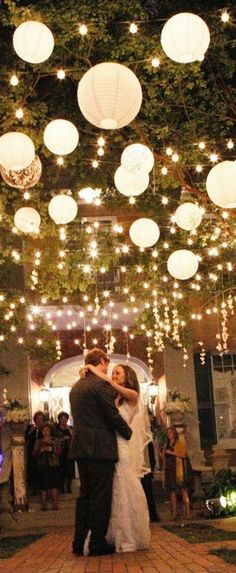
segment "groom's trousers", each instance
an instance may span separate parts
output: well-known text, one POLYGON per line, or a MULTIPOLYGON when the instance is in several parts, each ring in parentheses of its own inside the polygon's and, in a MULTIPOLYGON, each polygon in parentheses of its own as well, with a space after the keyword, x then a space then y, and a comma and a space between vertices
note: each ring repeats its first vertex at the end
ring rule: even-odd
POLYGON ((103 545, 108 528, 111 510, 113 476, 116 462, 108 460, 103 460, 79 459, 77 461, 81 485, 80 492, 76 505, 75 533, 74 540, 74 546, 80 548, 82 547, 89 531, 91 531, 90 547, 103 545))

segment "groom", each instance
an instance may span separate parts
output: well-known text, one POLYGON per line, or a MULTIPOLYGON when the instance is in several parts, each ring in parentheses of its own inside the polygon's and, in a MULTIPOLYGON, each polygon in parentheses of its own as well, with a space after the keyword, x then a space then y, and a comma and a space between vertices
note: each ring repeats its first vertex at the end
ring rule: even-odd
MULTIPOLYGON (((115 393, 110 384, 96 376, 89 371, 86 377, 77 381, 70 392, 70 400, 74 426, 71 445, 70 457, 77 460, 81 485, 80 492, 76 505, 75 532, 73 544, 73 553, 77 555, 83 555, 84 543, 89 530, 90 532, 89 555, 100 555, 113 553, 115 549, 113 545, 108 544, 105 537, 107 532, 111 511, 113 475, 118 456, 116 436, 115 431, 119 432, 125 439, 129 440, 132 432, 114 404, 115 393)), ((103 373, 107 373, 109 361, 107 354, 98 347, 88 352, 85 358, 85 364, 93 364, 103 373)))

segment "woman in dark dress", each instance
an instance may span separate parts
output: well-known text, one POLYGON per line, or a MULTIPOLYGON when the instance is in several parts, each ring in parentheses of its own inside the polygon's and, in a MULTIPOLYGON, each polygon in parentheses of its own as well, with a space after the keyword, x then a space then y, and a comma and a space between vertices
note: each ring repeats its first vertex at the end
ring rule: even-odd
POLYGON ((180 439, 177 431, 175 427, 171 427, 167 428, 166 443, 162 453, 164 465, 163 470, 164 486, 170 498, 172 514, 172 518, 175 519, 177 514, 177 493, 181 494, 186 514, 186 518, 190 519, 190 508, 189 491, 191 487, 193 476, 191 465, 187 453, 185 440, 180 439))
POLYGON ((58 415, 58 424, 56 424, 55 429, 56 436, 59 438, 61 447, 60 464, 60 489, 61 493, 71 493, 71 487, 72 481, 75 476, 75 466, 73 460, 68 459, 72 433, 72 428, 68 424, 69 417, 68 413, 64 412, 60 412, 58 415))
POLYGON ((38 481, 43 511, 47 509, 47 498, 50 493, 53 501, 53 509, 58 510, 58 486, 60 475, 59 466, 59 462, 61 450, 59 439, 52 436, 51 429, 51 425, 48 423, 44 423, 41 429, 42 437, 36 441, 34 448, 33 453, 37 460, 38 468, 38 481))

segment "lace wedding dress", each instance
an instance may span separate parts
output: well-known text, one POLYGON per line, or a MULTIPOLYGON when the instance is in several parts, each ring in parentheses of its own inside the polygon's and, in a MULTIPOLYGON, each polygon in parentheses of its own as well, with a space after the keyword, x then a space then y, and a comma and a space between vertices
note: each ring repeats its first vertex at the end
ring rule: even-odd
MULTIPOLYGON (((130 454, 130 443, 118 434, 117 435, 119 460, 116 464, 113 482, 113 494, 111 515, 107 537, 108 543, 115 543, 116 552, 122 552, 133 551, 148 548, 150 540, 149 515, 146 499, 142 486, 138 478, 133 465, 130 454)), ((130 426, 133 419, 138 410, 138 406, 134 407, 125 402, 119 407, 120 413, 130 426)))

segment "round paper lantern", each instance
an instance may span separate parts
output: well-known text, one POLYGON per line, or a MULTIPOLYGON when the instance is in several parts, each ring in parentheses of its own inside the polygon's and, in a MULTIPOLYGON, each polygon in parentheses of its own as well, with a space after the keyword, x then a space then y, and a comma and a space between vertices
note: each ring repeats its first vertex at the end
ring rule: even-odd
POLYGON ((29 166, 32 162, 35 156, 35 150, 34 145, 32 141, 28 136, 21 132, 8 132, 0 137, 0 165, 4 168, 8 170, 19 171, 29 166))
POLYGON ((63 194, 59 194, 52 198, 49 204, 48 208, 49 214, 56 224, 64 225, 72 221, 76 217, 78 208, 75 200, 71 197, 67 195, 63 194))
POLYGON ((29 207, 22 207, 16 211, 14 218, 14 223, 17 228, 24 233, 38 233, 41 220, 40 216, 38 212, 38 211, 33 208, 29 207))
POLYGON ((161 41, 162 47, 167 56, 174 61, 180 63, 188 63, 203 59, 210 42, 210 35, 208 27, 202 18, 194 14, 185 12, 186 13, 179 13, 170 18, 163 27, 161 35, 161 41))
POLYGON ((46 146, 52 153, 59 155, 66 155, 73 152, 76 147, 77 147, 79 139, 79 135, 77 129, 73 123, 69 121, 62 119, 58 119, 50 122, 46 127, 44 133, 43 139, 46 146))
POLYGON ((159 227, 152 219, 148 218, 140 218, 133 222, 130 228, 129 233, 131 239, 133 243, 139 247, 143 247, 144 248, 153 246, 158 240, 160 235, 159 227))
POLYGON ((115 129, 123 127, 129 124, 136 116, 140 109, 142 101, 142 91, 140 83, 137 77, 130 69, 123 65, 112 62, 104 62, 96 65, 86 72, 79 82, 77 96, 80 109, 85 118, 92 124, 99 128, 108 129, 115 129))
POLYGON ((38 182, 41 176, 42 172, 42 165, 40 160, 37 154, 34 159, 30 165, 24 169, 19 171, 8 170, 0 167, 2 177, 6 183, 10 186, 14 188, 22 189, 34 187, 38 182))
POLYGON ((129 172, 121 165, 116 171, 114 177, 114 181, 117 188, 119 192, 126 196, 137 196, 144 192, 147 187, 148 187, 149 183, 149 177, 148 173, 141 171, 136 171, 135 173, 129 172))
POLYGON ((182 229, 189 231, 195 229, 200 225, 202 218, 202 210, 195 203, 187 202, 180 205, 177 209, 175 213, 175 217, 177 225, 182 229))
POLYGON ((154 165, 154 156, 152 152, 146 145, 140 144, 131 144, 125 148, 121 156, 121 165, 128 171, 134 173, 137 171, 143 171, 149 173, 152 169, 154 165))
POLYGON ((214 166, 210 171, 207 178, 206 183, 207 192, 212 202, 218 206, 222 208, 236 208, 236 161, 224 161, 214 166))
POLYGON ((18 56, 25 61, 33 64, 37 64, 43 62, 49 58, 54 48, 54 38, 49 28, 41 22, 35 21, 26 21, 17 27, 13 36, 13 46, 18 56))
POLYGON ((180 249, 173 252, 169 257, 167 263, 167 267, 170 274, 175 278, 179 280, 186 280, 190 278, 197 272, 198 268, 198 260, 196 255, 192 252, 188 250, 184 249, 180 249))

